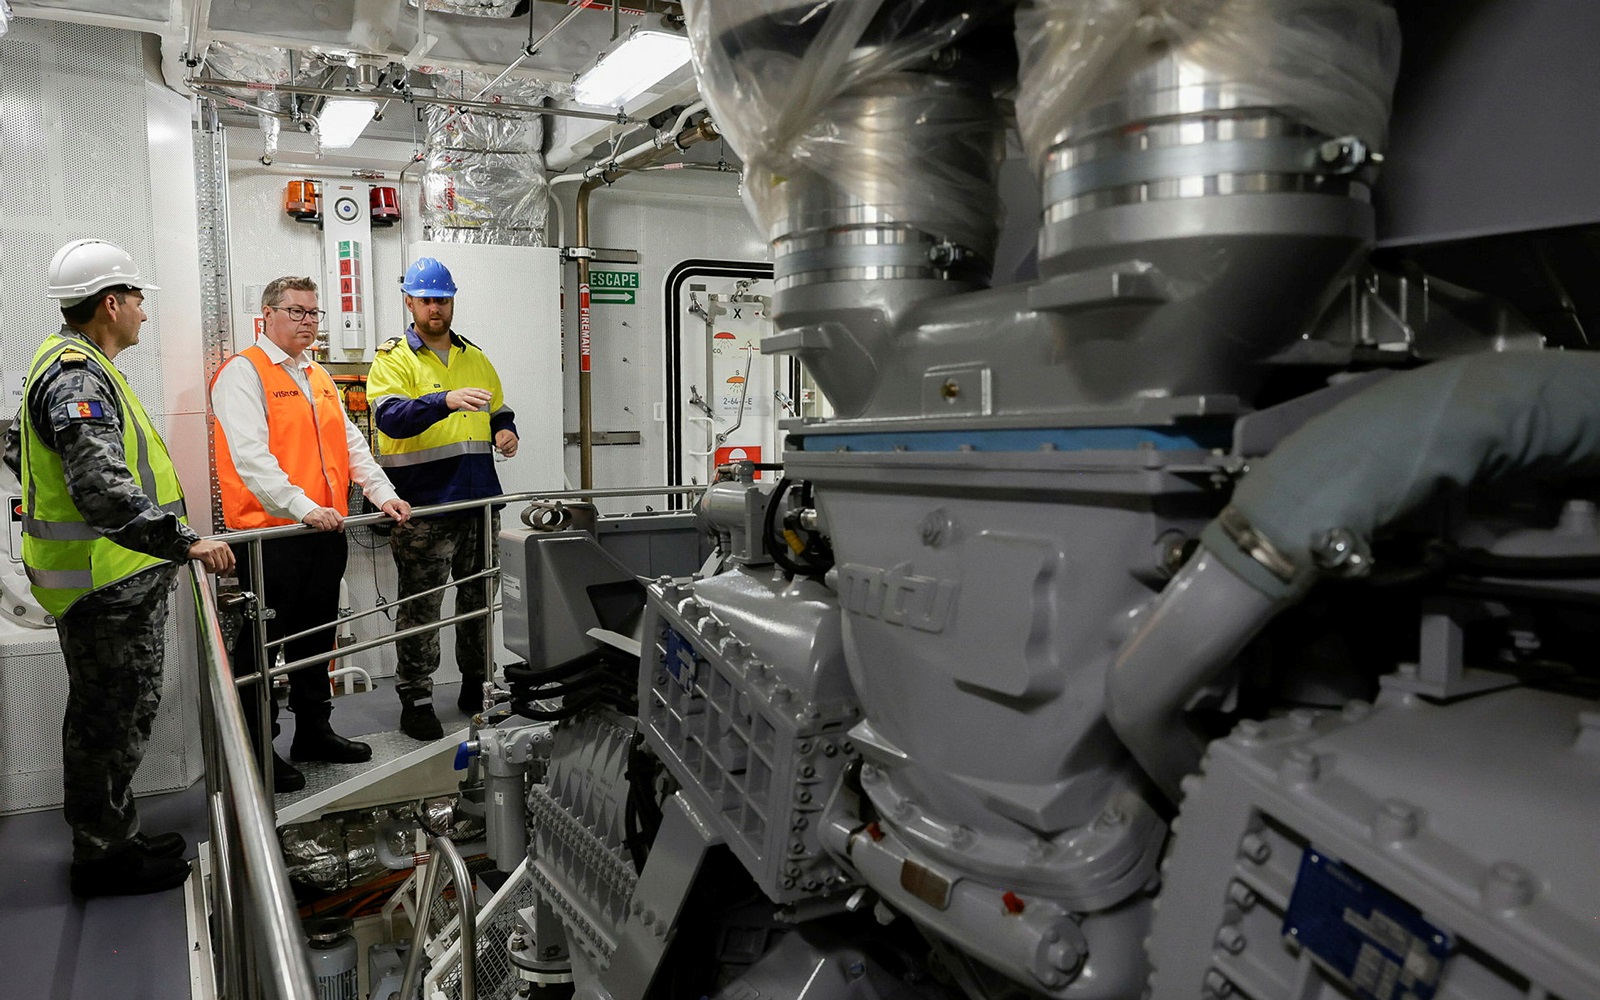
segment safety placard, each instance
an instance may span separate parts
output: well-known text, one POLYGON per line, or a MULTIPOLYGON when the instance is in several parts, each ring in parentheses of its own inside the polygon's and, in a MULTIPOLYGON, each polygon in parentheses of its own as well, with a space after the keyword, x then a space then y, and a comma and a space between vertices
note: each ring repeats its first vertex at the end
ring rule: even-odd
POLYGON ((636 304, 636 298, 639 285, 639 273, 635 271, 590 270, 590 285, 593 304, 636 304))
POLYGON ((716 448, 714 456, 714 464, 719 466, 741 461, 750 461, 758 464, 762 462, 762 450, 760 446, 754 445, 744 445, 742 446, 727 446, 716 448))
POLYGON ((12 562, 22 562, 22 528, 24 507, 22 498, 18 496, 13 496, 8 498, 11 513, 9 533, 10 549, 10 557, 12 562))

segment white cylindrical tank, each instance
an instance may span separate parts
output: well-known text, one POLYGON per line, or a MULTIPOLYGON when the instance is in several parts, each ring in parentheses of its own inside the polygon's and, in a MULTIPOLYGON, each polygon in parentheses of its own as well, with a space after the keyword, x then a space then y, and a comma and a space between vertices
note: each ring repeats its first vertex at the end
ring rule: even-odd
POLYGON ((357 945, 351 933, 353 926, 351 919, 339 917, 322 917, 306 921, 304 925, 308 940, 309 954, 320 1000, 360 1000, 357 967, 357 945))

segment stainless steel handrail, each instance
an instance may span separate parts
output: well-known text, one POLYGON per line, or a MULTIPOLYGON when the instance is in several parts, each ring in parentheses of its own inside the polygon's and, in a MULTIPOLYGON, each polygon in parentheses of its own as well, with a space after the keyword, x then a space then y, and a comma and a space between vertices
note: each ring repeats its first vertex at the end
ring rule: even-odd
POLYGON ((202 563, 190 562, 199 629, 202 670, 201 722, 207 760, 206 774, 214 864, 210 883, 212 917, 218 922, 222 944, 219 981, 230 996, 290 1000, 317 1000, 317 991, 302 937, 285 865, 275 835, 275 815, 253 763, 242 710, 234 685, 215 602, 202 563))
MULTIPOLYGON (((416 508, 412 510, 412 517, 426 517, 444 513, 481 508, 486 505, 504 505, 524 502, 569 499, 616 498, 698 494, 706 489, 700 485, 691 485, 532 492, 499 495, 495 497, 461 501, 416 508)), ((260 539, 264 540, 302 533, 311 533, 316 531, 303 523, 215 534, 207 538, 234 544, 260 539)), ((386 513, 379 512, 344 518, 345 528, 356 527, 391 520, 386 513)))
POLYGON ((449 867, 449 876, 456 888, 461 962, 461 1000, 476 1000, 476 920, 477 908, 472 888, 472 882, 464 861, 452 842, 446 837, 430 837, 432 856, 417 897, 417 907, 412 946, 409 953, 399 997, 412 997, 417 986, 434 894, 439 891, 439 874, 442 867, 449 867))
MULTIPOLYGON (((269 678, 463 621, 494 616, 493 599, 484 608, 268 669, 267 650, 340 623, 336 622, 267 644, 264 629, 256 629, 258 675, 236 679, 225 647, 216 602, 202 564, 191 561, 202 661, 201 722, 211 829, 212 872, 208 887, 219 947, 213 952, 221 994, 254 1000, 316 1000, 317 992, 275 831, 275 813, 254 760, 238 688, 255 683, 263 673, 269 678)), ((701 486, 519 493, 417 508, 414 517, 481 509, 484 517, 484 572, 433 589, 440 590, 474 579, 498 577, 492 558, 495 541, 489 530, 495 506, 519 502, 699 493, 701 486)), ((433 838, 434 858, 421 899, 432 901, 442 857, 457 888, 462 954, 462 1000, 475 1000, 476 929, 470 876, 459 854, 448 839, 433 838)), ((261 541, 315 531, 307 525, 290 525, 209 536, 233 544, 249 544, 252 557, 251 585, 258 610, 266 607, 261 541)), ((270 745, 270 685, 257 684, 256 720, 263 746, 270 745)), ((428 911, 419 906, 419 924, 405 978, 409 987, 415 987, 428 911)), ((345 518, 345 526, 354 527, 390 519, 385 513, 345 518)), ((488 670, 493 666, 494 642, 485 642, 488 670)), ((270 768, 271 754, 262 754, 262 767, 270 768)), ((427 592, 390 603, 389 608, 427 592)))
POLYGON ((378 614, 388 612, 405 603, 441 592, 471 581, 498 575, 498 567, 491 567, 480 572, 457 579, 453 578, 441 585, 411 594, 380 606, 339 618, 334 621, 279 638, 266 644, 267 648, 271 649, 305 637, 378 614))

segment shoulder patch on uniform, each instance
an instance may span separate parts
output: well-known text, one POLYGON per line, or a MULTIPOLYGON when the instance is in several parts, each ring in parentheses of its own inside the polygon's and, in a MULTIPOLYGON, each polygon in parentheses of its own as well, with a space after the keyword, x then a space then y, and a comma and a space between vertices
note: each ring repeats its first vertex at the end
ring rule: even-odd
POLYGON ((399 345, 404 342, 404 338, 398 336, 389 339, 376 347, 375 351, 379 353, 387 353, 399 345))
POLYGON ((64 366, 81 366, 86 365, 89 359, 85 353, 75 350, 69 349, 62 352, 59 356, 58 361, 64 366))
POLYGON ((98 400, 74 400, 63 404, 67 417, 72 420, 102 419, 106 416, 104 404, 98 400))

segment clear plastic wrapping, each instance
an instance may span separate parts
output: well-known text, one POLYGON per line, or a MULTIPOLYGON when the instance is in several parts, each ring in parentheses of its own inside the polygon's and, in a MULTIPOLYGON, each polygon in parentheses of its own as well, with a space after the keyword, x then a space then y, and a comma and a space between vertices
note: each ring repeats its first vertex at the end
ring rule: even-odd
POLYGON ((1276 107, 1292 118, 1330 136, 1355 135, 1373 148, 1383 149, 1400 49, 1398 20, 1386 0, 1028 0, 1015 15, 1020 67, 1017 115, 1024 144, 1036 170, 1060 135, 1075 119, 1122 92, 1136 75, 1161 60, 1172 59, 1181 67, 1180 80, 1226 82, 1235 107, 1276 107))
MULTIPOLYGON (((431 241, 530 246, 544 246, 549 187, 542 154, 543 130, 539 117, 476 110, 457 112, 441 106, 429 106, 424 114, 429 137, 421 182, 421 213, 431 241)), ((507 79, 477 100, 534 105, 551 93, 543 83, 507 79)), ((493 79, 481 74, 453 72, 434 77, 439 95, 473 99, 493 79)))
MULTIPOLYGON (((288 83, 291 78, 289 50, 271 47, 217 42, 211 42, 207 48, 204 61, 209 75, 215 78, 238 80, 259 83, 288 83)), ((233 91, 242 95, 249 92, 233 91)))
POLYGON ((801 4, 791 0, 687 0, 684 6, 701 92, 719 128, 745 163, 743 193, 753 217, 771 236, 780 219, 790 233, 809 222, 792 214, 793 187, 782 182, 817 175, 850 200, 878 209, 877 217, 940 230, 932 234, 982 251, 991 247, 1000 212, 993 179, 1002 151, 1004 121, 983 85, 963 87, 922 72, 930 57, 975 28, 980 7, 933 0, 820 0, 801 4))
MULTIPOLYGON (((210 45, 206 51, 205 63, 210 75, 216 78, 280 84, 289 82, 292 75, 288 51, 282 49, 217 42, 210 45)), ((277 114, 288 109, 284 95, 276 92, 236 90, 229 91, 242 109, 248 101, 263 112, 258 118, 263 135, 263 159, 269 163, 277 152, 281 124, 277 114)))

